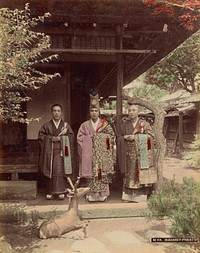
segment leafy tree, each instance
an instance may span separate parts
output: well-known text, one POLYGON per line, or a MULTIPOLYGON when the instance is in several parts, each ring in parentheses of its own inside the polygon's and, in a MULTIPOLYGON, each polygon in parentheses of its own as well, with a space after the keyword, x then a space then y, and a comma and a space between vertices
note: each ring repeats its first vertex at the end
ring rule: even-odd
POLYGON ((50 38, 43 33, 34 31, 34 29, 38 23, 42 22, 51 15, 47 13, 32 19, 28 3, 26 4, 24 10, 17 10, 19 9, 12 10, 5 8, 0 9, 0 117, 2 121, 7 122, 8 120, 20 122, 27 122, 30 120, 26 118, 26 110, 23 110, 23 104, 27 102, 30 98, 29 92, 40 88, 44 84, 45 84, 51 79, 59 74, 45 74, 35 68, 36 64, 47 62, 58 56, 54 55, 46 57, 42 56, 43 52, 50 47, 50 38))
POLYGON ((148 100, 153 101, 155 103, 160 104, 159 99, 166 94, 166 91, 155 85, 141 84, 143 85, 137 86, 132 88, 132 96, 148 100))
POLYGON ((173 89, 175 86, 186 90, 190 92, 194 92, 200 90, 200 81, 199 77, 200 69, 200 31, 198 31, 189 38, 182 44, 177 48, 170 54, 161 61, 155 65, 149 70, 147 72, 146 81, 151 84, 155 84, 160 87, 169 90, 173 89))
POLYGON ((178 6, 179 10, 181 7, 181 11, 179 15, 180 24, 186 28, 188 30, 193 30, 195 26, 196 26, 200 25, 198 24, 200 16, 200 4, 199 0, 143 0, 144 3, 153 9, 152 13, 156 15, 156 14, 165 13, 172 17, 178 14, 176 12, 178 6))

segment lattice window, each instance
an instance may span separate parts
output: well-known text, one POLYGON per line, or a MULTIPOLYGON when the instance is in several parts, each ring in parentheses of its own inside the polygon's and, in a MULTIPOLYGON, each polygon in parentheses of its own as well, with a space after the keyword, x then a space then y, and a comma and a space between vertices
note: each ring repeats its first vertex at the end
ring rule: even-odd
POLYGON ((115 37, 108 37, 104 36, 99 37, 95 36, 79 36, 75 35, 71 37, 71 48, 91 49, 115 49, 116 44, 115 41, 115 37))
POLYGON ((69 35, 64 35, 60 34, 62 35, 52 35, 50 36, 51 48, 70 48, 71 43, 71 39, 69 35))

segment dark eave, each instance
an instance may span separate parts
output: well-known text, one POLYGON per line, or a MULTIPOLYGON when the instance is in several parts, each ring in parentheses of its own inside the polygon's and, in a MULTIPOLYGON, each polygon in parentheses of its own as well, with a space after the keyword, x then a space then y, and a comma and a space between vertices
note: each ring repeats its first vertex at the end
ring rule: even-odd
MULTIPOLYGON (((105 48, 97 52, 94 48, 88 49, 80 48, 60 47, 53 47, 51 52, 60 52, 61 57, 58 60, 61 65, 65 61, 81 61, 94 62, 97 54, 98 56, 98 62, 108 62, 115 63, 118 54, 124 54, 124 85, 129 83, 147 70, 163 58, 183 42, 200 27, 195 27, 194 31, 188 31, 180 25, 178 16, 182 12, 181 8, 175 8, 176 16, 170 17, 166 14, 152 15, 152 10, 148 7, 140 0, 29 0, 31 12, 32 16, 42 15, 46 12, 51 13, 51 17, 37 28, 52 36, 87 36, 95 37, 99 36, 118 37, 122 38, 123 44, 122 48, 110 48, 110 52, 105 48)), ((108 95, 113 89, 113 82, 116 76, 116 68, 112 67, 106 78, 105 77, 101 86, 105 85, 108 95)), ((0 7, 8 7, 12 9, 16 8, 23 9, 27 0, 1 0, 0 7)))

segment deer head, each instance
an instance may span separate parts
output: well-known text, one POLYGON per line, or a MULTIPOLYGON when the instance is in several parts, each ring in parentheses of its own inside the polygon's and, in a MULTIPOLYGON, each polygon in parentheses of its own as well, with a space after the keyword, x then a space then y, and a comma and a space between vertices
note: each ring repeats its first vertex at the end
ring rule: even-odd
POLYGON ((76 182, 75 183, 74 185, 69 177, 67 177, 67 179, 71 187, 71 189, 68 188, 67 191, 68 192, 67 197, 69 197, 69 210, 71 207, 71 203, 72 199, 74 199, 79 200, 77 199, 83 196, 90 191, 90 188, 88 187, 81 188, 77 188, 79 183, 80 183, 80 177, 78 177, 76 182))

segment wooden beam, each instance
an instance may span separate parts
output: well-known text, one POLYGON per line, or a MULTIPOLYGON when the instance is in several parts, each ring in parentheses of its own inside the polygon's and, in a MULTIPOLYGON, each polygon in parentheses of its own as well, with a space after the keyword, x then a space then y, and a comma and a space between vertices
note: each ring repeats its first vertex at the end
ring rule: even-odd
POLYGON ((64 66, 61 62, 61 64, 57 63, 39 63, 35 65, 36 67, 43 68, 64 68, 64 66))
MULTIPOLYGON (((115 29, 99 28, 96 29, 96 28, 89 29, 85 28, 86 29, 81 28, 77 29, 68 27, 64 27, 64 23, 62 27, 52 27, 52 25, 48 27, 49 26, 41 27, 37 28, 36 31, 41 32, 45 32, 43 33, 50 35, 48 36, 55 35, 60 35, 64 36, 68 35, 68 36, 72 35, 72 36, 76 35, 85 36, 103 36, 108 37, 112 36, 112 37, 116 36, 116 32, 115 29)), ((160 33, 164 33, 163 30, 159 29, 151 30, 153 29, 145 30, 141 30, 141 27, 140 30, 133 30, 123 31, 122 35, 124 39, 125 38, 131 38, 136 34, 149 34, 160 33)))
POLYGON ((113 67, 112 68, 108 73, 108 74, 104 76, 104 77, 101 81, 97 86, 97 90, 101 90, 101 89, 106 83, 106 82, 110 77, 116 70, 116 65, 113 67))
POLYGON ((4 165, 6 164, 0 164, 0 173, 12 173, 16 172, 21 173, 33 173, 38 172, 38 165, 36 164, 11 164, 13 165, 9 164, 4 165))
POLYGON ((19 179, 19 173, 35 173, 39 172, 37 164, 20 164, 4 165, 0 164, 0 174, 2 173, 6 173, 11 174, 11 180, 14 181, 19 179))
POLYGON ((64 77, 65 81, 64 86, 64 120, 68 122, 69 124, 70 122, 71 107, 70 96, 70 91, 71 79, 70 64, 68 63, 63 67, 65 67, 64 70, 64 77))
POLYGON ((174 141, 174 145, 173 154, 176 154, 176 150, 178 141, 179 133, 179 128, 176 133, 174 141))
POLYGON ((116 55, 102 55, 86 54, 88 55, 80 54, 63 54, 65 55, 60 55, 58 60, 61 60, 69 62, 99 62, 97 63, 104 62, 116 62, 116 55))
MULTIPOLYGON (((1 132, 0 141, 0 154, 4 154, 3 153, 3 149, 4 139, 5 137, 3 135, 3 124, 2 117, 0 114, 0 134, 1 132)), ((2 156, 3 155, 0 155, 0 163, 1 165, 3 161, 2 156)), ((0 96, 2 96, 2 92, 0 90, 0 96)))
POLYGON ((119 124, 122 114, 122 98, 123 82, 123 78, 124 60, 123 55, 118 55, 117 66, 117 93, 116 110, 116 114, 117 124, 119 124))
POLYGON ((119 54, 117 53, 124 54, 143 54, 156 53, 156 50, 152 49, 145 50, 131 49, 91 49, 73 48, 69 49, 57 48, 53 48, 51 49, 47 49, 46 52, 55 53, 87 53, 104 54, 119 54))
MULTIPOLYGON (((116 63, 116 55, 106 55, 84 54, 72 54, 62 53, 64 54, 60 54, 58 59, 55 59, 51 61, 54 62, 60 62, 60 64, 64 63, 65 62, 96 62, 100 63, 101 62, 106 63, 106 62, 110 63, 111 62, 116 63)), ((45 56, 47 56, 51 54, 44 53, 45 56)), ((39 64, 37 65, 43 65, 43 63, 39 64)), ((50 66, 50 63, 49 64, 50 66)))
POLYGON ((179 112, 179 154, 180 156, 183 150, 183 112, 179 112))
POLYGON ((196 134, 199 135, 200 135, 200 102, 196 102, 195 105, 197 110, 196 125, 196 134))
POLYGON ((153 54, 151 53, 146 55, 145 54, 144 58, 135 65, 134 66, 134 67, 128 70, 128 72, 129 74, 134 73, 137 68, 141 66, 141 64, 142 64, 153 54))

